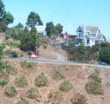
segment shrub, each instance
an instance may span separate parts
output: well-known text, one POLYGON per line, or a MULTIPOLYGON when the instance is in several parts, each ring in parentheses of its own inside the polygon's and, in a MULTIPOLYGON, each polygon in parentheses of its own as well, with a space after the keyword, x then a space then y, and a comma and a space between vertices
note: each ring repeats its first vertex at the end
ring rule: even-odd
POLYGON ((18 57, 18 53, 16 51, 12 51, 11 54, 13 58, 17 58, 18 57))
POLYGON ((82 44, 78 47, 80 48, 78 49, 80 53, 84 54, 86 50, 86 46, 85 48, 84 44, 82 44))
POLYGON ((17 104, 28 104, 30 103, 26 100, 22 98, 21 98, 20 102, 19 100, 17 104))
POLYGON ((48 99, 52 102, 57 101, 55 100, 60 99, 62 95, 61 95, 59 91, 51 91, 48 95, 48 99))
POLYGON ((10 98, 11 98, 17 95, 17 93, 16 89, 12 86, 8 86, 7 88, 6 86, 5 92, 6 96, 10 98))
POLYGON ((85 96, 79 93, 78 93, 76 94, 75 94, 73 98, 71 100, 72 104, 88 104, 87 99, 85 96))
POLYGON ((9 82, 5 80, 1 80, 3 81, 0 81, 0 86, 3 86, 7 84, 9 82))
POLYGON ((47 45, 42 46, 46 49, 47 47, 47 45))
POLYGON ((64 92, 67 92, 73 88, 73 85, 68 81, 66 80, 61 84, 59 89, 64 92))
POLYGON ((64 79, 66 77, 60 72, 56 72, 53 77, 53 79, 58 80, 64 79))
POLYGON ((96 69, 94 73, 93 73, 89 76, 90 82, 87 83, 85 87, 86 91, 87 91, 87 93, 95 95, 100 95, 104 94, 104 91, 101 84, 102 80, 101 82, 100 74, 96 69))
POLYGON ((100 61, 105 62, 109 64, 110 64, 110 48, 102 48, 102 49, 99 54, 99 57, 100 61))
POLYGON ((99 82, 93 81, 92 82, 88 82, 85 87, 86 90, 88 94, 99 95, 103 95, 104 94, 104 90, 102 88, 101 84, 99 82))
POLYGON ((36 76, 35 82, 36 86, 40 87, 43 86, 47 86, 48 84, 48 80, 46 76, 45 76, 43 72, 42 74, 37 77, 36 76))
POLYGON ((24 76, 20 76, 20 78, 16 78, 14 81, 15 85, 18 87, 26 87, 28 85, 28 81, 27 80, 24 76))
POLYGON ((26 96, 31 99, 36 99, 39 95, 38 90, 34 88, 29 89, 26 93, 26 96))
POLYGON ((23 69, 26 69, 31 68, 31 69, 36 66, 36 63, 32 62, 28 62, 24 61, 25 62, 21 62, 20 64, 23 69))
POLYGON ((6 44, 11 47, 15 47, 14 48, 20 47, 21 43, 19 40, 13 40, 11 37, 10 39, 6 40, 6 44))

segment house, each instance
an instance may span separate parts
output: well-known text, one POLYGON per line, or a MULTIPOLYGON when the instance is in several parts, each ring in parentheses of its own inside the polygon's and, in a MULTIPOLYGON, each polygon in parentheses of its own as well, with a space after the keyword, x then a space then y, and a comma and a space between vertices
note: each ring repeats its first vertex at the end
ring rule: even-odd
POLYGON ((74 39, 78 36, 74 35, 66 34, 64 37, 64 39, 68 39, 67 40, 69 39, 72 40, 76 40, 74 39))
POLYGON ((56 41, 59 41, 60 43, 64 42, 64 34, 58 34, 57 39, 56 37, 56 41))
POLYGON ((96 27, 97 26, 89 26, 83 25, 85 26, 79 26, 77 30, 76 29, 77 37, 75 39, 75 46, 79 46, 80 44, 84 44, 84 46, 92 46, 96 44, 97 43, 101 43, 106 41, 106 39, 104 35, 102 34, 100 30, 100 26, 96 27))
MULTIPOLYGON (((45 36, 47 34, 46 30, 46 26, 35 26, 39 35, 41 36, 45 36)), ((28 28, 30 32, 31 28, 31 27, 28 28)))
POLYGON ((37 31, 39 35, 45 36, 47 34, 46 30, 46 26, 36 26, 37 31))

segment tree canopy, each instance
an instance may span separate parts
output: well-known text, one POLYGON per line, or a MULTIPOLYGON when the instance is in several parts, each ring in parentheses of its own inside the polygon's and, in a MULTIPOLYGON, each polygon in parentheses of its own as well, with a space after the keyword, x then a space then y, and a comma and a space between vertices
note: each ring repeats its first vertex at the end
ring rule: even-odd
POLYGON ((5 23, 7 25, 11 24, 12 22, 13 24, 14 18, 11 13, 7 12, 6 13, 5 6, 2 0, 0 0, 0 21, 5 23))
POLYGON ((63 30, 63 26, 61 24, 57 24, 56 27, 55 27, 59 34, 61 34, 63 30))
POLYGON ((106 47, 105 47, 101 49, 99 56, 100 61, 105 62, 109 64, 110 64, 110 48, 106 47))
POLYGON ((46 24, 46 26, 47 36, 52 36, 55 32, 55 27, 53 23, 54 22, 50 22, 46 24))
POLYGON ((27 21, 27 25, 31 27, 37 25, 43 25, 43 24, 39 15, 34 12, 31 12, 28 17, 27 21))

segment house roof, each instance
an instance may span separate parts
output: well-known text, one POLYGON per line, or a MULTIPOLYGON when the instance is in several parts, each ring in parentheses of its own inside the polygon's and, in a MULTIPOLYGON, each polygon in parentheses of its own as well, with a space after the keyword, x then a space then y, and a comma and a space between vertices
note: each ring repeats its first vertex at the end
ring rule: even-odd
POLYGON ((46 26, 36 26, 37 31, 40 32, 45 32, 46 26))
MULTIPOLYGON (((95 26, 85 26, 85 31, 87 32, 94 33, 98 33, 96 32, 101 30, 97 27, 95 26)), ((81 29, 84 30, 84 26, 80 26, 81 29)))

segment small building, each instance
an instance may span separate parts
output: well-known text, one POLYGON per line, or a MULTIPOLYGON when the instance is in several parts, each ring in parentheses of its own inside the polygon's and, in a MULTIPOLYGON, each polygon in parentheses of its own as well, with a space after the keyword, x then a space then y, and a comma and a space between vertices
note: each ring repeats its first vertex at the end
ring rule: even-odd
POLYGON ((96 44, 97 43, 101 43, 106 41, 106 39, 104 35, 102 34, 99 25, 98 27, 94 26, 89 26, 83 25, 85 26, 79 26, 77 30, 76 29, 77 37, 75 39, 75 46, 79 46, 80 44, 84 44, 84 46, 92 46, 96 44))

